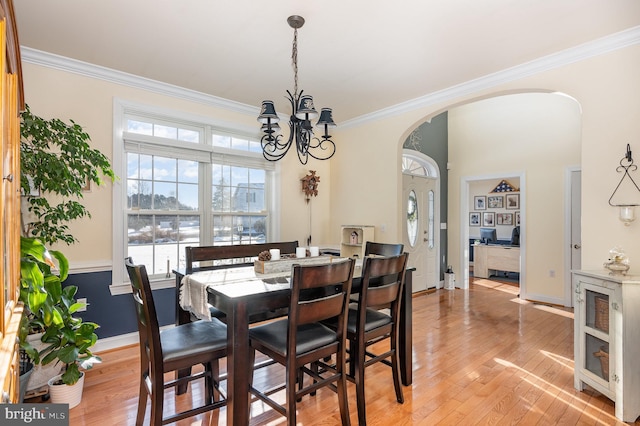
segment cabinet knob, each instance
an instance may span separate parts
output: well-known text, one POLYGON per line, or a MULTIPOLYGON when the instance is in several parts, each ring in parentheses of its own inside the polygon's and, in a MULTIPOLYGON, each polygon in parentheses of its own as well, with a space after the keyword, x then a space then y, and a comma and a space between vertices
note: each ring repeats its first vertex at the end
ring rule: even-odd
POLYGON ((581 245, 579 244, 574 244, 573 247, 575 249, 580 249, 581 247, 581 245))

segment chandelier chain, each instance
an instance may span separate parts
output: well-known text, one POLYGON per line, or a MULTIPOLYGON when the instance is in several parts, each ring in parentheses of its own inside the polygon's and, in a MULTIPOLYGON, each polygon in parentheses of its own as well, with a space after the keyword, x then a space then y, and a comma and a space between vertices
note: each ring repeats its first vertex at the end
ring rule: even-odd
POLYGON ((297 27, 294 30, 294 35, 292 49, 292 65, 294 72, 294 95, 297 96, 298 92, 298 70, 297 55, 298 51, 297 44, 297 27))

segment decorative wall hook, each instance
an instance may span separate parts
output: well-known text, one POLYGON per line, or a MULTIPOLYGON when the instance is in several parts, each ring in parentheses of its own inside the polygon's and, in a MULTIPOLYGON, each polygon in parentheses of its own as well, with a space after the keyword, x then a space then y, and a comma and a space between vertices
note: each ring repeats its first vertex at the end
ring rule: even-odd
POLYGON ((624 156, 620 161, 620 165, 616 167, 616 171, 623 174, 620 180, 614 190, 609 199, 609 205, 620 208, 620 212, 619 219, 628 227, 635 219, 635 208, 640 204, 628 203, 617 204, 612 201, 616 193, 625 179, 628 178, 639 193, 640 193, 640 188, 631 175, 629 171, 636 171, 637 167, 634 163, 632 156, 632 152, 629 144, 627 144, 626 152, 624 156))

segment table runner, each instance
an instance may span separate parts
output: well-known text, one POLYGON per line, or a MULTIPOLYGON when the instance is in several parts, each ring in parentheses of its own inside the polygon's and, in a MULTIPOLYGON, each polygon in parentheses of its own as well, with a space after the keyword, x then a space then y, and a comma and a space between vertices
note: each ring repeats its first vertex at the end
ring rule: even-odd
MULTIPOLYGON (((253 267, 239 267, 237 268, 224 268, 212 270, 200 271, 184 276, 181 282, 180 291, 180 306, 183 310, 192 312, 197 318, 205 320, 211 320, 210 307, 208 302, 207 287, 216 285, 231 284, 252 281, 262 281, 269 289, 280 289, 289 288, 290 284, 288 279, 285 283, 278 278, 285 278, 290 276, 290 271, 267 274, 257 274, 253 267)), ((362 260, 357 260, 354 276, 359 276, 358 272, 361 268, 362 260)))

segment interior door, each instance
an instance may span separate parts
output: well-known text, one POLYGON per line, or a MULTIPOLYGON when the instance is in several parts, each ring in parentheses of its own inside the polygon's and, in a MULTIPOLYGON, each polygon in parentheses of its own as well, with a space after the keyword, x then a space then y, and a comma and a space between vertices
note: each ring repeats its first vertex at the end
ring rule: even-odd
MULTIPOLYGON (((571 270, 581 270, 581 170, 575 170, 571 172, 571 210, 570 214, 571 220, 571 270)), ((572 295, 574 295, 573 280, 569 280, 571 288, 570 294, 568 298, 569 306, 573 306, 573 299, 572 295)))
POLYGON ((413 292, 421 291, 431 288, 437 288, 439 283, 438 257, 437 252, 439 231, 436 227, 437 220, 435 212, 437 211, 436 200, 436 179, 415 175, 403 174, 403 240, 405 251, 409 253, 408 266, 416 269, 413 275, 413 292))

